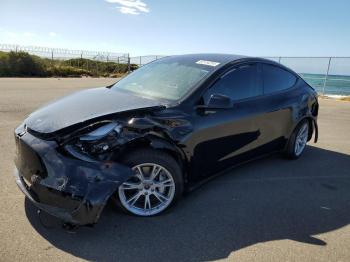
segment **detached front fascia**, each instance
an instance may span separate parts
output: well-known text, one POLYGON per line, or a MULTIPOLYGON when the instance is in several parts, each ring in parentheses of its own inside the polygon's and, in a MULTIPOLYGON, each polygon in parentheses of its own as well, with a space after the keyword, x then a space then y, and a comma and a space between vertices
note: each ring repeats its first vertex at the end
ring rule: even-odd
POLYGON ((108 200, 121 184, 134 174, 131 169, 123 165, 117 163, 93 161, 89 162, 66 156, 59 151, 58 144, 54 141, 48 141, 39 139, 25 131, 23 124, 15 130, 16 152, 15 162, 16 166, 15 175, 17 184, 23 193, 39 208, 67 222, 78 225, 84 225, 93 224, 97 222, 102 211, 108 200))

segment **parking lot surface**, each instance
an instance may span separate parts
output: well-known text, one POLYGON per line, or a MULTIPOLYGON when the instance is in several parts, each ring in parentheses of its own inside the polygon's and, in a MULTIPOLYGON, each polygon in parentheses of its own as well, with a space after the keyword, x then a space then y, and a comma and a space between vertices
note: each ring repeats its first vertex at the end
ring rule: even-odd
POLYGON ((310 143, 301 159, 295 161, 287 160, 277 155, 258 160, 234 169, 215 179, 186 196, 166 214, 151 218, 141 218, 129 216, 115 211, 111 205, 107 206, 98 224, 92 228, 83 227, 75 231, 67 231, 61 227, 59 221, 45 214, 41 214, 41 223, 34 207, 27 201, 17 187, 12 174, 14 166, 13 162, 14 150, 13 130, 32 111, 51 100, 84 88, 103 86, 113 83, 115 79, 93 79, 89 78, 77 79, 18 79, 0 78, 0 261, 77 261, 82 260, 105 261, 209 261, 225 259, 239 261, 350 261, 350 102, 320 99, 319 131, 319 140, 317 144, 310 143))

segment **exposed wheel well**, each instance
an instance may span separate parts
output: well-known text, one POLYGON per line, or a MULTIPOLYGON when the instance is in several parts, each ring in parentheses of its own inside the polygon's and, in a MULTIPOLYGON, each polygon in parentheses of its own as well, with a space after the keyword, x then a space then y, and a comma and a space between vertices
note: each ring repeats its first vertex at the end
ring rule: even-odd
POLYGON ((166 154, 174 159, 178 164, 182 172, 183 177, 185 184, 187 181, 187 170, 185 161, 184 161, 179 153, 173 150, 166 148, 156 148, 152 147, 149 143, 140 143, 140 144, 129 147, 128 148, 123 150, 123 156, 119 158, 121 158, 121 159, 125 157, 130 154, 132 154, 137 151, 146 149, 149 150, 153 150, 159 153, 166 154))
POLYGON ((308 118, 303 118, 306 119, 308 122, 309 128, 308 133, 309 131, 308 136, 308 141, 310 141, 312 137, 314 131, 314 127, 313 120, 311 117, 306 117, 308 118))
POLYGON ((290 134, 291 136, 295 131, 298 128, 302 122, 306 120, 308 123, 309 130, 308 133, 309 131, 308 137, 308 141, 310 141, 312 137, 314 130, 314 126, 313 122, 314 120, 310 117, 304 117, 306 118, 302 118, 298 123, 299 124, 296 124, 293 130, 290 134))
POLYGON ((314 130, 313 119, 310 117, 304 117, 306 118, 302 118, 294 128, 292 132, 291 132, 286 144, 286 146, 288 145, 291 138, 291 137, 295 131, 300 125, 303 121, 307 121, 308 123, 309 128, 308 141, 310 141, 312 137, 314 130))

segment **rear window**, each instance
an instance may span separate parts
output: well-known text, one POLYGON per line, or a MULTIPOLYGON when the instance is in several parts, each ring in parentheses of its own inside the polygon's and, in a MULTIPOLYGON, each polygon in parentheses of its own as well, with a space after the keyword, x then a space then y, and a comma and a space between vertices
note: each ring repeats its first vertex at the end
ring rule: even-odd
POLYGON ((291 73, 283 69, 276 66, 265 64, 263 64, 263 73, 264 93, 267 94, 272 93, 290 88, 294 86, 297 80, 297 77, 291 73))

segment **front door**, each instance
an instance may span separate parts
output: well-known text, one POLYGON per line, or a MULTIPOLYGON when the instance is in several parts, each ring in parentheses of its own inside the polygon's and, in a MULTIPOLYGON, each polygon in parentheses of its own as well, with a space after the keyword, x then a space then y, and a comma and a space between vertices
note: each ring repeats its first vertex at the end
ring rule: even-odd
POLYGON ((192 154, 193 173, 201 177, 209 175, 222 170, 236 163, 241 156, 260 146, 261 129, 257 124, 256 118, 259 116, 256 105, 256 98, 260 98, 263 93, 263 88, 259 76, 257 63, 246 64, 232 68, 225 73, 207 90, 203 96, 203 103, 207 104, 212 94, 219 94, 229 96, 233 102, 232 107, 223 109, 199 108, 195 111, 194 131, 188 139, 187 147, 192 154))

